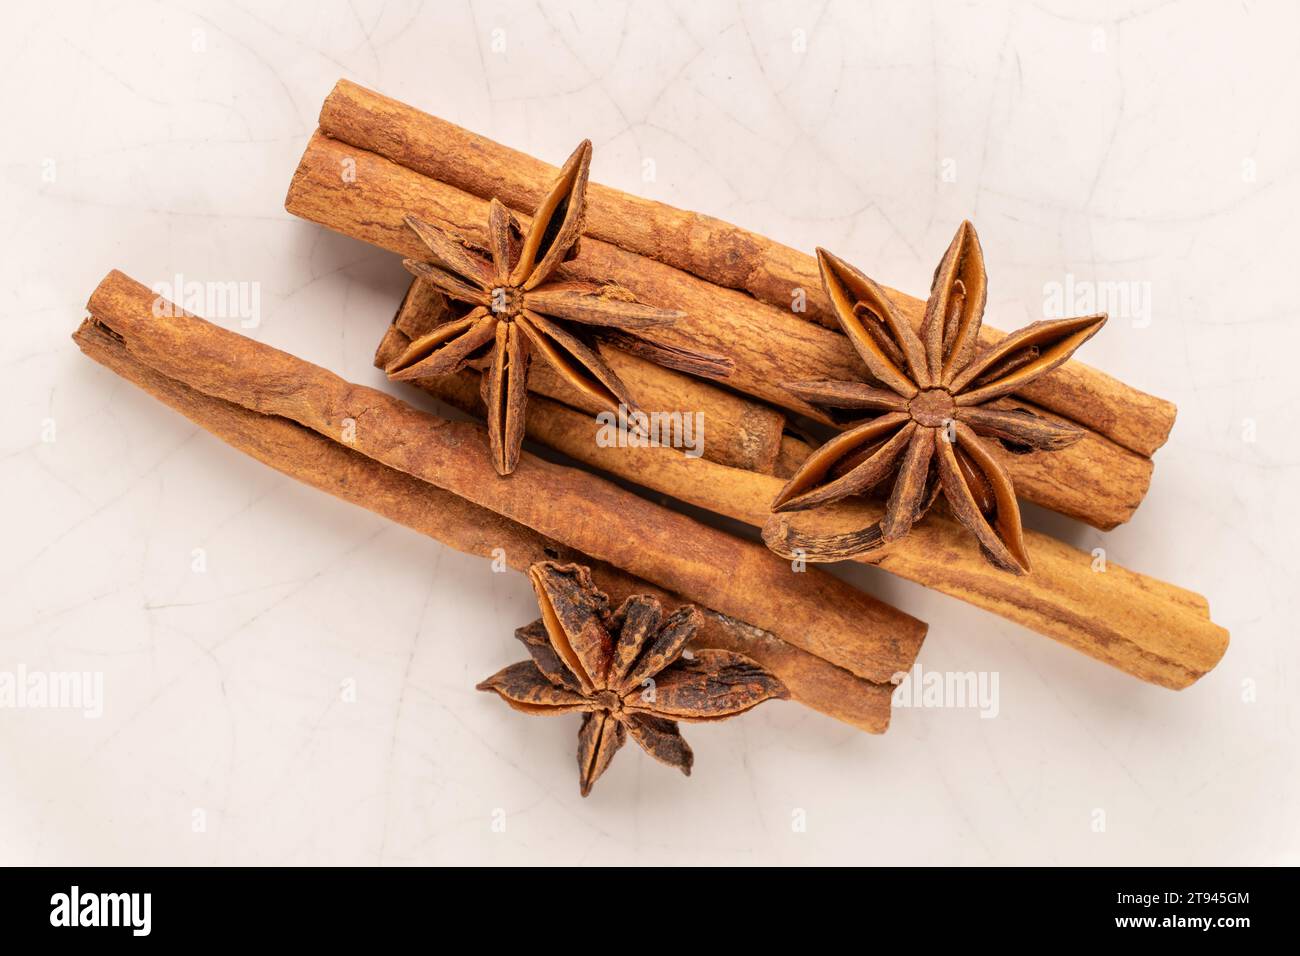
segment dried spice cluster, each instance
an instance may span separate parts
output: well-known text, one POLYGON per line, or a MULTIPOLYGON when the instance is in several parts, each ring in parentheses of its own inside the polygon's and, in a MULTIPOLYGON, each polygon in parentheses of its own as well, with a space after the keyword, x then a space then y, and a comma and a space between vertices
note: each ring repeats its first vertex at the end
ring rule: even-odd
POLYGON ((787 696, 874 733, 888 726, 892 675, 911 668, 926 625, 817 570, 799 576, 761 546, 651 502, 592 473, 521 455, 530 370, 537 355, 556 372, 534 383, 554 400, 533 407, 532 436, 585 463, 688 504, 764 527, 764 540, 776 554, 826 561, 865 554, 906 537, 939 498, 978 542, 981 560, 956 522, 936 514, 906 545, 865 559, 1014 619, 1159 685, 1185 688, 1218 663, 1228 640, 1199 596, 1127 571, 1097 586, 1075 552, 1032 533, 1039 573, 1025 581, 998 572, 1027 573, 1030 559, 1004 452, 1056 451, 1088 437, 1065 455, 1011 460, 1029 499, 1106 528, 1126 519, 1145 492, 1150 457, 1172 425, 1174 407, 1078 365, 1045 379, 1105 324, 1101 315, 1034 324, 1001 340, 982 324, 988 283, 976 230, 964 222, 936 270, 925 310, 820 248, 816 260, 824 293, 800 319, 785 309, 790 288, 809 288, 813 259, 715 220, 594 186, 593 233, 582 252, 592 145, 583 141, 559 171, 343 82, 327 104, 291 187, 285 208, 400 254, 437 316, 401 332, 381 361, 391 378, 408 382, 453 375, 486 405, 487 456, 481 425, 443 420, 175 309, 159 322, 156 295, 117 272, 100 283, 76 340, 84 352, 242 450, 287 474, 475 554, 508 552, 511 566, 529 571, 542 617, 515 632, 531 656, 478 684, 526 714, 581 714, 577 759, 583 797, 630 737, 654 758, 689 775, 694 759, 677 723, 719 721, 787 696), (615 367, 649 400, 697 411, 691 379, 636 371, 641 359, 703 378, 730 378, 713 399, 736 447, 701 463, 675 453, 589 460, 572 450, 592 436, 583 409, 636 407, 615 367), (811 414, 810 404, 847 430, 817 449, 785 433, 785 411, 811 414), (1147 463, 1115 478, 1125 448, 1147 463), (827 505, 888 489, 887 504, 858 500, 838 509, 827 505), (341 440, 337 424, 363 415, 366 427, 341 440), (339 150, 356 165, 357 177, 338 177, 339 150), (525 229, 506 204, 536 207, 525 229), (614 610, 585 563, 610 592, 626 599, 614 610), (1079 507, 1101 493, 1111 510, 1079 507), (786 513, 813 509, 802 529, 786 513), (1041 417, 1034 409, 1064 416, 1086 428, 1041 417), (845 336, 802 321, 832 322, 845 336), (723 355, 694 351, 703 342, 723 355))
POLYGON ((786 385, 796 395, 824 409, 852 410, 872 417, 829 441, 804 462, 772 504, 774 512, 810 509, 869 491, 892 477, 893 483, 883 519, 876 526, 808 542, 810 557, 826 560, 853 556, 904 537, 941 491, 955 517, 974 534, 986 559, 1001 569, 1024 574, 1030 569, 1014 486, 984 442, 992 438, 1014 451, 1059 450, 1083 435, 1075 426, 1055 423, 1022 409, 997 402, 1063 363, 1106 322, 1105 314, 1037 323, 1012 334, 977 357, 975 353, 986 300, 987 279, 981 247, 973 225, 964 221, 937 268, 919 336, 873 280, 825 250, 817 249, 822 281, 841 326, 877 383, 809 381, 786 385))
POLYGON ((665 617, 657 599, 643 595, 631 596, 611 614, 607 596, 593 584, 588 568, 543 561, 529 570, 542 613, 541 619, 516 631, 516 637, 527 647, 532 659, 511 665, 479 684, 479 690, 494 691, 514 709, 534 715, 585 714, 579 734, 578 759, 580 790, 584 797, 630 735, 649 755, 690 775, 693 753, 681 736, 676 721, 716 721, 740 714, 769 699, 789 696, 778 679, 744 655, 722 650, 698 650, 685 659, 682 653, 700 625, 700 611, 686 606, 665 617))

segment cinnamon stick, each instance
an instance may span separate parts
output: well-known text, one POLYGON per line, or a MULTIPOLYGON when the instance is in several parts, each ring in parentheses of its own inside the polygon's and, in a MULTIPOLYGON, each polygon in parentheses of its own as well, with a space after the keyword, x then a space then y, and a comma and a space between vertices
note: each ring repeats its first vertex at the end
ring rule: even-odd
MULTIPOLYGON (((1092 556, 1039 533, 1025 532, 1034 571, 1024 578, 1006 574, 987 565, 963 527, 937 510, 913 529, 913 533, 889 549, 858 559, 996 613, 1144 680, 1174 690, 1188 686, 1215 666, 1227 647, 1228 633, 1210 621, 1207 603, 1202 596, 1110 563, 1097 571, 1092 556)), ((597 441, 598 425, 584 413, 541 397, 530 402, 526 418, 526 435, 585 464, 691 504, 758 527, 769 526, 768 542, 788 556, 796 556, 783 543, 787 521, 827 533, 869 526, 880 519, 880 505, 865 502, 846 503, 825 513, 771 517, 768 505, 782 486, 782 479, 692 459, 669 447, 610 447, 597 441)), ((477 372, 418 380, 412 384, 471 414, 482 415, 477 372)), ((381 365, 430 328, 437 316, 402 310, 382 342, 375 360, 381 365)))
POLYGON ((805 438, 794 434, 788 433, 783 435, 778 456, 771 473, 783 479, 787 480, 794 475, 798 468, 815 449, 815 445, 805 438))
POLYGON ((598 477, 523 454, 514 473, 503 481, 491 466, 482 426, 436 418, 382 392, 347 382, 321 368, 187 314, 153 316, 155 295, 139 283, 114 271, 95 289, 88 306, 93 318, 123 339, 129 354, 155 371, 204 393, 267 415, 279 415, 324 435, 341 438, 367 457, 444 489, 694 602, 768 631, 864 679, 883 684, 911 666, 924 635, 926 625, 820 571, 792 575, 788 564, 764 548, 653 504, 598 477))
MULTIPOLYGON (((864 375, 859 359, 844 337, 742 293, 717 286, 666 265, 588 236, 583 238, 579 255, 558 271, 581 282, 614 279, 645 301, 684 310, 687 317, 653 334, 667 344, 728 356, 735 364, 726 386, 824 422, 828 418, 781 387, 782 382, 823 378, 852 380, 864 375)), ((485 201, 369 152, 338 142, 318 132, 310 141, 291 183, 285 205, 290 212, 399 254, 419 258, 426 250, 402 219, 410 211, 449 222, 466 237, 481 234, 488 213, 485 201)), ((1089 433, 1075 445, 1060 451, 1007 456, 1005 462, 1023 498, 1105 529, 1127 520, 1145 493, 1151 473, 1151 460, 1124 448, 1099 433, 1089 433)), ((710 423, 714 436, 723 431, 710 423)))
MULTIPOLYGON (((684 602, 682 598, 441 489, 372 460, 354 450, 281 417, 264 415, 207 395, 167 377, 132 357, 122 340, 94 320, 86 320, 74 336, 83 352, 237 449, 295 479, 381 515, 465 553, 491 558, 501 554, 510 567, 520 572, 540 560, 572 561, 590 566, 596 582, 617 603, 633 594, 652 594, 670 608, 684 602)), ((838 720, 875 734, 888 728, 892 687, 862 679, 786 642, 774 634, 704 607, 704 624, 692 645, 697 648, 720 648, 744 653, 777 675, 798 702, 838 720)))
MULTIPOLYGON (((739 290, 788 314, 834 329, 838 327, 822 288, 815 260, 811 256, 720 220, 638 197, 592 182, 588 188, 587 233, 593 237, 692 274, 721 287, 739 290), (806 312, 791 313, 792 294, 801 288, 807 296, 806 312)), ((384 157, 411 170, 486 200, 494 196, 515 209, 533 208, 557 172, 553 166, 402 103, 342 79, 322 104, 319 128, 330 137, 384 157)), ((1173 404, 1139 391, 1076 359, 1027 387, 1022 397, 1090 429, 1129 450, 1148 457, 1166 441, 1177 411, 1173 404)), ((885 288, 903 312, 919 327, 925 301, 885 288)), ((987 348, 1006 334, 986 325, 980 339, 987 348)))
MULTIPOLYGON (((647 360, 605 343, 599 343, 596 348, 644 409, 681 414, 701 414, 709 429, 708 441, 702 447, 703 456, 721 464, 772 474, 781 450, 786 421, 784 414, 761 402, 757 402, 647 360)), ((529 390, 595 414, 607 408, 568 383, 546 362, 536 362, 530 367, 529 390)), ((448 300, 429 282, 417 279, 411 282, 400 309, 406 314, 448 315, 448 300)))

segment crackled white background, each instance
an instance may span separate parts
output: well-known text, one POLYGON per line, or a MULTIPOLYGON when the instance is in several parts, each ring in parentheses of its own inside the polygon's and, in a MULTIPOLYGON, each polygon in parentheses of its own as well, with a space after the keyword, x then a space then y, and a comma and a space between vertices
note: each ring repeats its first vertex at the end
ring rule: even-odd
POLYGON ((1300 15, 1291 3, 439 3, 356 3, 7 3, 0 39, 0 322, 0 668, 102 671, 107 699, 99 721, 68 711, 0 710, 0 863, 1299 863, 1295 494, 1296 210, 1300 195, 1300 15), (576 793, 575 719, 527 720, 472 686, 521 654, 509 634, 535 612, 527 582, 284 478, 227 447, 80 355, 70 340, 92 287, 114 266, 148 283, 173 277, 260 283, 263 322, 251 335, 362 382, 387 388, 369 358, 406 282, 394 258, 286 215, 282 197, 325 94, 343 75, 555 162, 590 136, 594 179, 734 221, 800 248, 827 245, 893 285, 920 292, 960 218, 977 222, 990 265, 989 321, 1005 330, 1042 316, 1045 282, 1149 282, 1150 324, 1119 316, 1086 347, 1085 360, 1180 405, 1178 425, 1158 460, 1149 498, 1129 525, 1107 535, 1031 510, 1028 521, 1121 562, 1205 593, 1234 641, 1219 669, 1182 694, 1144 685, 999 618, 865 568, 851 579, 932 623, 922 666, 1000 673, 1000 712, 899 710, 887 736, 869 737, 793 704, 772 704, 729 724, 686 728, 698 762, 689 781, 627 748, 586 801, 576 793), (206 552, 206 574, 192 571, 194 548, 206 552))

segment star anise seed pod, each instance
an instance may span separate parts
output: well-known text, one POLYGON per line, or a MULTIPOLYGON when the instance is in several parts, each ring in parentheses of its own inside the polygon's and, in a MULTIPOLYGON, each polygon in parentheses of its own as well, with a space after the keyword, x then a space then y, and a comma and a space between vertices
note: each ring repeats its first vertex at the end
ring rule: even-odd
POLYGON ((805 461, 772 503, 775 512, 810 509, 868 491, 893 477, 883 520, 872 528, 802 543, 845 558, 903 538, 941 491, 957 520, 974 534, 985 557, 998 568, 1020 574, 1030 570, 1013 483, 985 443, 991 438, 1017 451, 1062 449, 1082 437, 1079 428, 1054 422, 999 401, 1068 360, 1106 321, 1105 314, 1032 323, 976 356, 975 352, 986 300, 987 280, 982 252, 974 226, 963 221, 936 271, 919 336, 875 282, 826 250, 817 249, 822 282, 842 328, 877 383, 815 381, 786 384, 787 389, 817 407, 861 411, 874 416, 831 439, 805 461))
POLYGON ((516 631, 516 637, 527 647, 532 659, 511 665, 476 686, 480 690, 495 692, 513 708, 534 715, 583 714, 577 757, 581 793, 585 797, 629 735, 651 756, 690 775, 694 755, 680 734, 676 721, 715 721, 740 714, 771 698, 784 699, 789 695, 780 680, 748 658, 730 651, 703 649, 683 658, 683 652, 703 620, 699 610, 687 605, 666 616, 655 597, 634 594, 611 614, 608 597, 593 584, 588 567, 544 561, 528 569, 542 612, 541 619, 516 631))
POLYGON ((636 411, 626 387, 580 330, 569 323, 626 332, 648 328, 680 318, 684 313, 641 305, 627 291, 611 284, 550 280, 557 267, 575 255, 583 228, 591 143, 585 140, 567 160, 557 179, 536 210, 526 235, 508 209, 495 198, 490 203, 487 233, 488 256, 451 230, 409 215, 404 220, 428 248, 432 262, 404 260, 410 273, 423 277, 449 297, 472 306, 466 314, 441 325, 415 341, 385 371, 395 381, 453 373, 472 363, 485 368, 482 385, 493 464, 500 475, 511 474, 517 463, 523 438, 529 362, 536 354, 554 367, 569 384, 615 411, 620 404, 636 411))

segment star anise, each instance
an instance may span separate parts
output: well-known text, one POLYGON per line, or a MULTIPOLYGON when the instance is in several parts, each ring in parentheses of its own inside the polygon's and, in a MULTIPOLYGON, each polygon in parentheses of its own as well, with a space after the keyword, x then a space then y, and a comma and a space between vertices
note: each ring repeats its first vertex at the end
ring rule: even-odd
POLYGON ((494 691, 513 708, 534 715, 583 714, 577 754, 581 795, 585 796, 629 735, 651 756, 690 775, 694 754, 679 733, 677 721, 715 721, 740 714, 769 699, 789 696, 781 681, 750 659, 733 652, 712 649, 683 652, 703 620, 699 610, 687 605, 666 616, 656 598, 634 594, 611 614, 608 597, 593 584, 588 568, 542 561, 528 569, 542 612, 541 619, 516 631, 516 637, 527 647, 532 659, 509 666, 478 685, 479 690, 494 691))
POLYGON ((775 512, 809 509, 865 492, 893 478, 883 519, 873 528, 838 536, 832 549, 838 558, 866 551, 906 536, 941 491, 955 517, 974 534, 985 557, 998 568, 1021 574, 1030 570, 1013 483, 985 442, 990 438, 1017 452, 1062 449, 1082 437, 1079 428, 1051 421, 1000 400, 1068 360, 1106 321, 1105 314, 1033 323, 979 354, 975 353, 986 300, 986 275, 982 251, 974 226, 963 221, 936 271, 919 336, 875 282, 826 250, 817 249, 822 282, 842 327, 876 383, 823 381, 797 382, 784 386, 808 402, 826 409, 852 409, 875 416, 833 438, 807 458, 771 506, 775 512))
POLYGON ((441 325, 415 341, 385 371, 395 381, 453 373, 470 364, 485 368, 482 385, 493 464, 501 476, 513 472, 522 446, 529 363, 535 353, 553 366, 571 385, 615 411, 620 404, 632 411, 636 409, 623 383, 573 323, 629 333, 680 318, 684 313, 639 304, 628 291, 611 284, 550 280, 557 267, 575 255, 583 228, 591 144, 585 140, 566 161, 557 179, 536 210, 526 235, 510 211, 494 197, 489 206, 486 250, 479 249, 454 232, 409 214, 404 220, 428 248, 432 262, 405 260, 407 270, 426 279, 452 299, 471 305, 467 314, 441 325))

